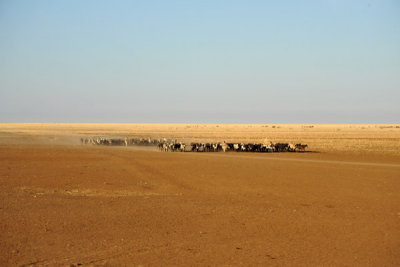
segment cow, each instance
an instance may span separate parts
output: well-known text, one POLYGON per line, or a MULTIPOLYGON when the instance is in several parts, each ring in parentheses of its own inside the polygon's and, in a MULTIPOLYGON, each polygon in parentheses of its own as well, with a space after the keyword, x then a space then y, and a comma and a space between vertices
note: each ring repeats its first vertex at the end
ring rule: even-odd
POLYGON ((214 152, 218 152, 219 150, 219 146, 221 146, 217 143, 213 143, 212 146, 214 152))
POLYGON ((172 142, 168 144, 168 151, 170 151, 174 152, 175 150, 175 143, 172 143, 172 142))
POLYGON ((277 152, 283 152, 288 150, 289 144, 287 143, 277 143, 274 145, 277 152))
POLYGON ((264 145, 260 144, 254 144, 253 147, 253 152, 262 152, 262 146, 264 145))
POLYGON ((180 144, 179 143, 175 143, 173 146, 173 150, 174 152, 179 150, 180 148, 180 144))
POLYGON ((169 147, 167 143, 162 143, 162 149, 164 152, 168 152, 169 148, 169 147))
POLYGON ((198 147, 197 153, 198 152, 205 152, 206 146, 206 144, 204 143, 200 143, 198 147))
POLYGON ((220 144, 220 146, 224 153, 225 152, 229 149, 229 144, 227 144, 224 140, 224 142, 220 144))
POLYGON ((185 152, 185 147, 187 146, 183 143, 180 143, 179 151, 181 152, 185 152))
POLYGON ((244 152, 245 150, 246 152, 246 145, 243 143, 241 143, 240 146, 240 150, 244 152))
POLYGON ((300 151, 298 152, 302 151, 300 152, 305 152, 305 150, 308 146, 307 144, 301 145, 303 144, 296 144, 295 147, 295 151, 300 151))
POLYGON ((240 147, 240 145, 236 143, 234 144, 233 145, 233 150, 237 152, 239 151, 240 147))
POLYGON ((288 151, 293 152, 295 152, 296 148, 296 145, 291 143, 289 143, 288 146, 288 151))
POLYGON ((212 148, 212 145, 210 143, 206 143, 205 146, 205 150, 206 152, 210 152, 212 148))
POLYGON ((252 144, 247 144, 246 147, 246 151, 249 152, 253 152, 253 149, 254 145, 252 144))
POLYGON ((263 144, 261 150, 263 152, 273 152, 275 149, 272 143, 268 144, 263 144))
POLYGON ((191 143, 191 151, 193 152, 197 152, 198 150, 198 144, 196 143, 191 143))
POLYGON ((276 151, 276 149, 273 143, 271 141, 267 148, 268 151, 266 152, 272 152, 276 151))

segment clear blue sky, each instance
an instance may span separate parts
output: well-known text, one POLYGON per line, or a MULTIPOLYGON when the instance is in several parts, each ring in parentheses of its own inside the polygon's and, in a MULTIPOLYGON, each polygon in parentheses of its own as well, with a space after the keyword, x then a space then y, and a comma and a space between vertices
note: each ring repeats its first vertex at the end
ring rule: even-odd
POLYGON ((334 1, 143 1, 36 1, 0 0, 0 122, 157 122, 226 123, 400 123, 400 1, 334 1))

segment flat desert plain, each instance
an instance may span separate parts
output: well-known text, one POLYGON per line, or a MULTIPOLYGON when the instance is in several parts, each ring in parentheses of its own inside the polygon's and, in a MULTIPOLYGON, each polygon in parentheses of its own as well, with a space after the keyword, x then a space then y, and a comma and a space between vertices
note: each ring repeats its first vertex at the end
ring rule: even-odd
POLYGON ((151 124, 0 124, 0 266, 7 266, 204 266, 236 265, 251 266, 400 266, 400 125, 285 125, 259 124, 255 125, 151 124), (162 138, 175 138, 186 142, 197 141, 261 142, 263 141, 305 143, 309 145, 309 153, 196 153, 160 152, 152 148, 81 145, 80 138, 90 136, 120 136, 162 138))

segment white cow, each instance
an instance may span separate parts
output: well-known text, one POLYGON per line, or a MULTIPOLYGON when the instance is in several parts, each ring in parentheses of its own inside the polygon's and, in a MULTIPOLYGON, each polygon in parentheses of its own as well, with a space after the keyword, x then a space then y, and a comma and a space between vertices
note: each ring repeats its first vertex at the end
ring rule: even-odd
POLYGON ((216 143, 213 143, 212 146, 214 152, 217 152, 218 150, 218 146, 220 146, 216 143))
POLYGON ((291 143, 289 143, 288 147, 288 151, 294 152, 296 149, 296 145, 291 143))
POLYGON ((236 143, 234 145, 233 143, 233 148, 235 151, 239 151, 240 147, 240 145, 236 143))
POLYGON ((224 152, 226 152, 227 151, 229 147, 227 143, 224 141, 224 142, 220 144, 223 151, 224 152))

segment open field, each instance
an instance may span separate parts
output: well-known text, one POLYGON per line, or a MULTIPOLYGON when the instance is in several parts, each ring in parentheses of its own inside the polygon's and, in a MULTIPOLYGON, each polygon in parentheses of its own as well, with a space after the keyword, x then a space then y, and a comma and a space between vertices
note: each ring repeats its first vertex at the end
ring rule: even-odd
POLYGON ((400 128, 396 125, 229 125, 71 124, 0 124, 0 266, 36 265, 41 266, 67 266, 80 264, 98 266, 142 265, 147 266, 235 265, 254 266, 400 266, 400 128), (320 153, 166 153, 139 150, 129 147, 79 146, 79 137, 96 135, 170 137, 187 140, 234 141, 297 141, 309 144, 310 149, 320 153))
POLYGON ((164 138, 175 138, 184 142, 195 142, 199 141, 210 142, 219 141, 252 143, 251 142, 261 143, 265 141, 301 143, 307 143, 310 150, 319 151, 377 151, 383 153, 391 153, 400 154, 400 124, 352 125, 306 124, 196 124, 45 124, 41 123, 37 124, 8 124, 2 123, 0 127, 0 141, 9 138, 16 143, 16 137, 21 137, 18 141, 24 143, 69 144, 79 144, 79 136, 119 136, 164 138))

